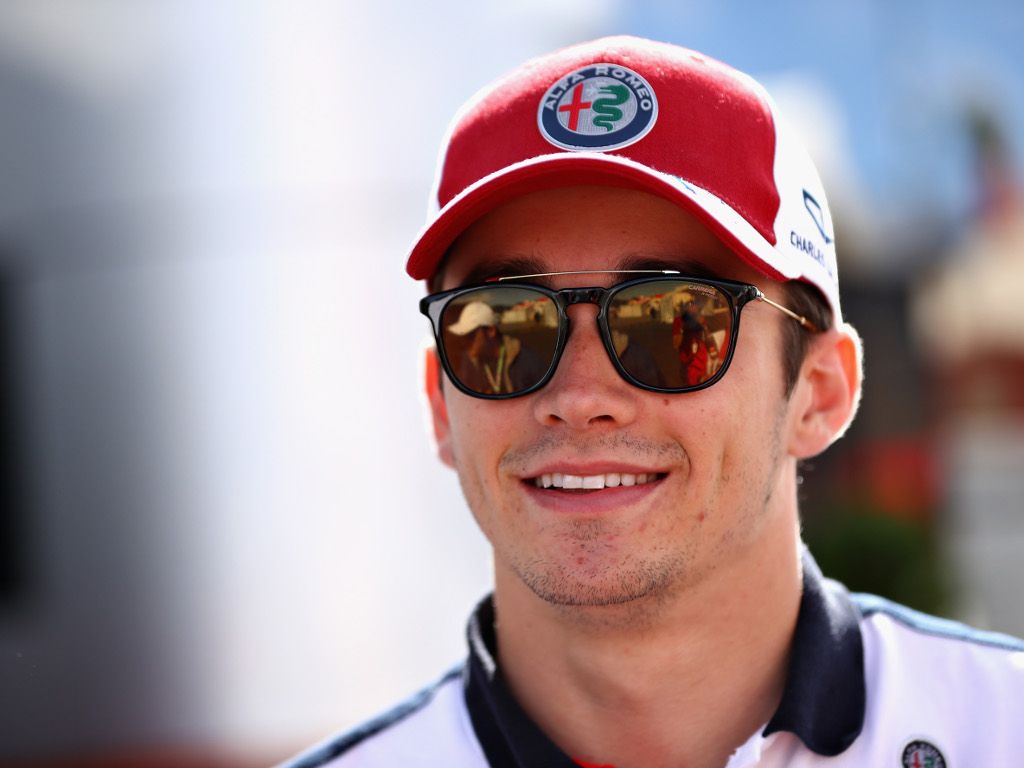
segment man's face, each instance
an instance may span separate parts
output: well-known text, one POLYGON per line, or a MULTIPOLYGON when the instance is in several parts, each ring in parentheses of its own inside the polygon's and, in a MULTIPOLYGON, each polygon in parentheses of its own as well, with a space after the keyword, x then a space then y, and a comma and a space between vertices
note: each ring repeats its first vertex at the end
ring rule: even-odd
POLYGON ((474 330, 468 353, 473 357, 483 357, 496 346, 497 334, 497 329, 493 326, 483 326, 474 330))
MULTIPOLYGON (((470 398, 444 382, 446 413, 436 407, 434 416, 449 433, 454 463, 471 510, 493 547, 498 580, 519 580, 547 602, 565 605, 604 605, 665 596, 699 582, 714 568, 743 557, 778 523, 787 481, 793 483, 794 459, 787 455, 788 410, 783 388, 780 322, 789 320, 759 301, 745 307, 734 358, 724 378, 709 388, 693 393, 669 395, 642 390, 624 381, 615 370, 597 333, 595 305, 570 306, 571 335, 553 379, 534 394, 503 401, 470 398), (557 475, 618 481, 618 486, 598 489, 538 487, 538 479, 557 475)), ((465 232, 448 257, 443 288, 450 288, 497 274, 633 268, 659 265, 693 275, 708 275, 754 283, 778 301, 781 289, 743 263, 693 218, 665 200, 637 191, 596 187, 579 187, 534 193, 500 207, 465 232)), ((631 276, 580 275, 552 278, 551 287, 608 285, 631 276)))

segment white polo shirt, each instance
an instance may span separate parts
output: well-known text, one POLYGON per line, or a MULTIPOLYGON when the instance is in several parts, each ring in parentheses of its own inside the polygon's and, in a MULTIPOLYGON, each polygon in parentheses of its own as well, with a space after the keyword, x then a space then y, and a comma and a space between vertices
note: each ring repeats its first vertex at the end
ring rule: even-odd
MULTIPOLYGON (((831 768, 1004 768, 1024 761, 1024 642, 1008 636, 977 631, 961 624, 926 615, 871 595, 850 595, 840 584, 824 578, 811 556, 805 552, 802 599, 783 699, 771 720, 732 755, 727 768, 809 768, 816 765, 831 768)), ((468 627, 469 659, 436 683, 385 714, 282 765, 295 768, 580 768, 533 723, 513 698, 495 662, 494 608, 488 597, 476 609, 468 627)))

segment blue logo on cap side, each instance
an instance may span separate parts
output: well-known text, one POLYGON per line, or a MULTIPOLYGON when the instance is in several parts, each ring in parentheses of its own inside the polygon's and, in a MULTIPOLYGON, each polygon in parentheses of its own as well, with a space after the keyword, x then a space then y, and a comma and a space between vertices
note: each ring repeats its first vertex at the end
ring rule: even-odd
POLYGON ((646 80, 631 69, 616 64, 594 64, 567 74, 551 86, 542 97, 538 111, 538 126, 545 139, 559 148, 580 151, 601 151, 621 148, 636 142, 648 133, 656 121, 658 105, 654 90, 646 80))
POLYGON ((831 244, 833 239, 827 232, 824 219, 824 213, 820 205, 812 195, 807 190, 803 190, 803 194, 805 207, 825 241, 826 245, 831 244))

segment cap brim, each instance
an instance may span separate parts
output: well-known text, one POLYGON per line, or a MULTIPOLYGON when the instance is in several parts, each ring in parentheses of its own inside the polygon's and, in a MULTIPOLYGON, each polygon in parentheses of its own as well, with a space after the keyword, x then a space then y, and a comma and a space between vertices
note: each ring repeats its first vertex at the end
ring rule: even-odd
POLYGON ((692 214, 736 254, 758 271, 775 280, 800 279, 803 275, 777 251, 772 243, 756 230, 735 210, 715 195, 682 179, 663 173, 624 157, 595 152, 545 154, 511 165, 479 180, 448 202, 424 228, 418 237, 407 262, 407 271, 414 279, 428 279, 433 275, 450 246, 464 230, 493 209, 515 198, 535 191, 579 185, 615 186, 649 192, 670 201, 692 214))

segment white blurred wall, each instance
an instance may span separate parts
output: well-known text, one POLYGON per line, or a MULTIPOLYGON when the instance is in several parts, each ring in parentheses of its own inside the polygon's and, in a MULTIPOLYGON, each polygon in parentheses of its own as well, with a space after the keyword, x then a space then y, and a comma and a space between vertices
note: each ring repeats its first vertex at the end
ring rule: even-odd
POLYGON ((158 743, 233 745, 268 756, 355 723, 441 673, 463 654, 462 623, 490 580, 487 549, 465 510, 454 477, 434 460, 418 395, 420 346, 428 327, 415 308, 423 289, 403 275, 404 251, 423 220, 437 145, 451 113, 467 95, 527 56, 605 30, 613 4, 510 5, 302 2, 184 0, 158 3, 9 0, 0 8, 0 259, 11 270, 23 357, 33 502, 28 537, 32 555, 22 599, 0 606, 0 758, 109 750, 158 743))

